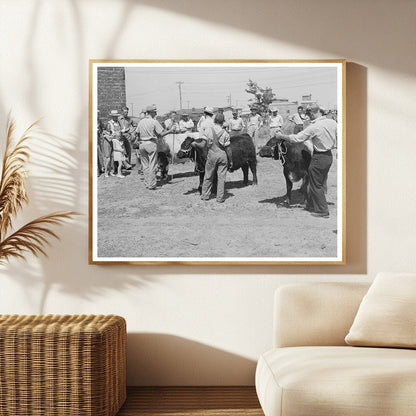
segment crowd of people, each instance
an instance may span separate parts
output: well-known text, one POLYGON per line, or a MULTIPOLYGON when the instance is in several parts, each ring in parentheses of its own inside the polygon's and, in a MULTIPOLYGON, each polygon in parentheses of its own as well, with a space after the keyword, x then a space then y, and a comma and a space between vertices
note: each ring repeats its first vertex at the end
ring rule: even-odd
MULTIPOLYGON (((124 178, 122 169, 128 170, 132 169, 132 152, 135 151, 139 165, 139 173, 142 173, 145 187, 150 190, 155 190, 157 185, 156 170, 157 172, 158 140, 170 133, 184 133, 198 130, 200 139, 193 142, 192 147, 207 147, 208 151, 201 200, 210 199, 215 177, 218 181, 216 200, 221 203, 225 201, 224 193, 227 170, 233 170, 230 138, 245 132, 250 135, 257 151, 257 140, 259 131, 263 121, 261 116, 255 108, 251 108, 250 114, 244 121, 235 108, 232 112, 232 117, 226 121, 222 109, 216 111, 211 107, 206 107, 196 126, 188 114, 182 114, 179 120, 176 112, 172 111, 162 124, 157 119, 157 109, 154 104, 144 108, 137 126, 128 115, 129 109, 125 106, 119 114, 117 110, 110 111, 110 118, 105 128, 98 122, 98 138, 97 145, 99 174, 104 174, 104 177, 114 176, 124 178)), ((336 113, 329 112, 316 104, 305 110, 301 105, 297 109, 297 113, 290 115, 287 119, 297 124, 296 134, 286 135, 281 132, 284 121, 276 106, 270 108, 269 124, 270 136, 292 143, 300 143, 308 140, 312 142, 313 150, 309 171, 309 188, 306 209, 316 216, 329 217, 328 206, 325 195, 326 180, 333 160, 332 149, 336 147, 337 133, 336 113)))

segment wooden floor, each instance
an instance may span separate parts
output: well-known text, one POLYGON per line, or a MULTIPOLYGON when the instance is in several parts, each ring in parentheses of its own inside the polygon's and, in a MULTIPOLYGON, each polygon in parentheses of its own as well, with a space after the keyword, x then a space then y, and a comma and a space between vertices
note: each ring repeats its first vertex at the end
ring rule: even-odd
POLYGON ((155 416, 241 416, 247 415, 252 416, 264 416, 259 404, 254 387, 128 387, 127 396, 127 400, 117 416, 136 416, 140 415, 155 416))

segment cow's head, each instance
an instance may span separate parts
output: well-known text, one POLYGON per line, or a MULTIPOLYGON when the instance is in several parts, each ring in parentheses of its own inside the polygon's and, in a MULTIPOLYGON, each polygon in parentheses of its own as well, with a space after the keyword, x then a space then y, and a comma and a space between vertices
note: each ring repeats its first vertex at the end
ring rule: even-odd
POLYGON ((275 148, 278 142, 278 139, 275 137, 273 137, 269 139, 265 145, 266 146, 261 147, 259 151, 259 156, 262 157, 274 157, 275 148))
POLYGON ((195 140, 191 137, 187 137, 182 143, 180 149, 177 153, 177 157, 181 159, 191 157, 191 154, 193 149, 191 145, 194 141, 195 140))

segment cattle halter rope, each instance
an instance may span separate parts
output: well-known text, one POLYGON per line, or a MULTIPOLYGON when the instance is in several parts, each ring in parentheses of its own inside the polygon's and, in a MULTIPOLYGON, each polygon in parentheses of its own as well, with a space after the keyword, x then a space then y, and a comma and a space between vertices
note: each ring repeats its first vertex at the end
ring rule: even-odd
POLYGON ((284 146, 285 150, 283 152, 283 141, 277 143, 278 151, 278 160, 280 160, 282 164, 283 165, 284 165, 286 161, 284 156, 287 152, 287 148, 288 147, 284 146))

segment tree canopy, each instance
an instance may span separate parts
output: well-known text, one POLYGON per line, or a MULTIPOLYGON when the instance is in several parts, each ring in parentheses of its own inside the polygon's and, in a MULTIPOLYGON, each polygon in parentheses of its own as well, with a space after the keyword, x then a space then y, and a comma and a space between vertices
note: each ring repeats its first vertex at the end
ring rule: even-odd
POLYGON ((249 79, 247 86, 246 92, 253 95, 253 98, 249 99, 249 107, 254 108, 260 113, 267 113, 270 105, 275 98, 275 94, 273 92, 272 88, 268 87, 263 88, 258 85, 258 83, 253 81, 254 80, 249 79))

